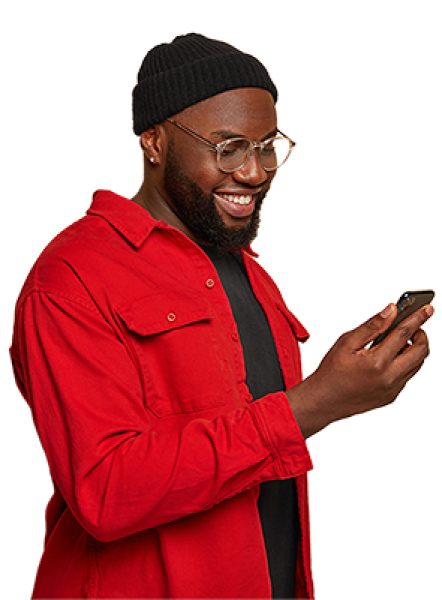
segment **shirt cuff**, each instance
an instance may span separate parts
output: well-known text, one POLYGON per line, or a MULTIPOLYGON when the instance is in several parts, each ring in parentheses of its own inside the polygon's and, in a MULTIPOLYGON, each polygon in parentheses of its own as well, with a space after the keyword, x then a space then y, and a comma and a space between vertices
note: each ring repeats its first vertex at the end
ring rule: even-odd
POLYGON ((253 419, 260 434, 273 459, 275 478, 282 479, 295 477, 305 473, 314 467, 304 438, 292 411, 285 393, 278 392, 265 396, 249 405, 253 419))

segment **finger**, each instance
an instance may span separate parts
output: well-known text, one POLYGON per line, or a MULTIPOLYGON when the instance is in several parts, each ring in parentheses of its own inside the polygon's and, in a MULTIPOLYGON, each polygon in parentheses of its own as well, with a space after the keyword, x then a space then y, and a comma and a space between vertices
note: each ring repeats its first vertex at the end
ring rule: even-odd
POLYGON ((421 329, 416 332, 411 341, 411 345, 407 345, 398 355, 393 362, 392 368, 397 375, 396 376, 404 380, 405 382, 415 375, 422 366, 430 352, 428 338, 425 332, 421 329))
MULTIPOLYGON (((382 344, 386 351, 397 354, 406 346, 408 341, 413 339, 416 333, 427 320, 431 317, 434 312, 434 308, 429 305, 417 311, 392 330, 382 344)), ((420 340, 422 339, 421 334, 415 339, 420 340)))
POLYGON ((429 344, 428 343, 428 339, 425 333, 423 330, 419 329, 413 337, 413 338, 409 339, 401 350, 399 354, 405 352, 408 348, 414 344, 425 343, 429 344))
POLYGON ((382 311, 371 318, 359 327, 352 331, 351 336, 353 348, 355 350, 361 350, 385 331, 386 331, 393 321, 397 313, 397 309, 396 305, 391 303, 382 311))

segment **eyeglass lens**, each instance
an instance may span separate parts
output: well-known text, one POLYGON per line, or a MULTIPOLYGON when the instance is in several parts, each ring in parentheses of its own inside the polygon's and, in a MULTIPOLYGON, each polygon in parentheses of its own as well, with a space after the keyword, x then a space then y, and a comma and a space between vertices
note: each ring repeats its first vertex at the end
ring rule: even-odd
MULTIPOLYGON (((219 165, 222 170, 233 172, 243 166, 249 157, 253 146, 249 140, 240 138, 235 138, 226 142, 219 154, 219 165)), ((257 147, 258 156, 262 167, 266 170, 274 170, 283 164, 287 158, 291 150, 291 145, 289 139, 276 137, 266 141, 262 147, 257 147)))

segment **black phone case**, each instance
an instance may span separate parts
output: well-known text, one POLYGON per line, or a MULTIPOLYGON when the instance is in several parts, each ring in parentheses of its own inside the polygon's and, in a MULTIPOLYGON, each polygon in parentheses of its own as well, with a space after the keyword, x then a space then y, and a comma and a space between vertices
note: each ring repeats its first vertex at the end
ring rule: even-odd
POLYGON ((430 290, 426 290, 422 291, 405 292, 401 297, 397 303, 398 311, 396 318, 388 329, 374 340, 370 347, 371 349, 382 342, 395 327, 412 314, 421 308, 431 303, 435 295, 434 291, 430 290))

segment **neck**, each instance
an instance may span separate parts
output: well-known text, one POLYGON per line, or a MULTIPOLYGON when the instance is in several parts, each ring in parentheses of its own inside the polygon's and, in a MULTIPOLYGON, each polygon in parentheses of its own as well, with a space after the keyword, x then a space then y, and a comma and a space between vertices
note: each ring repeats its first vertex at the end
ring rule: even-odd
POLYGON ((145 179, 140 189, 131 200, 136 203, 148 211, 153 218, 160 221, 164 221, 173 227, 183 232, 189 238, 198 243, 199 241, 180 219, 173 210, 171 206, 164 197, 164 192, 156 188, 155 185, 145 179))

